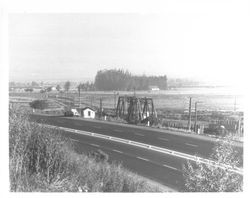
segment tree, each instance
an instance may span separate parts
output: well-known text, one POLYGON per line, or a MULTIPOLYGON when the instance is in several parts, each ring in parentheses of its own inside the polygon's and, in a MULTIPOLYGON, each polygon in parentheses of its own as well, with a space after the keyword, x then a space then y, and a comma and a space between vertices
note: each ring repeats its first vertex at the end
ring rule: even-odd
POLYGON ((166 89, 166 79, 167 81, 166 75, 164 76, 145 76, 147 75, 139 76, 135 76, 131 75, 128 71, 125 71, 121 69, 112 69, 108 70, 102 70, 98 71, 95 77, 95 82, 94 84, 96 89, 101 90, 133 90, 134 88, 137 90, 147 90, 151 84, 159 87, 161 89, 166 89))
POLYGON ((32 80, 31 85, 32 87, 36 87, 40 85, 36 82, 34 80, 33 82, 32 80))
POLYGON ((65 82, 64 87, 65 91, 67 91, 68 92, 70 88, 71 84, 70 81, 66 81, 68 82, 65 82))
MULTIPOLYGON (((194 165, 190 163, 192 162, 188 161, 183 167, 183 171, 185 183, 185 191, 198 192, 229 192, 242 191, 243 181, 243 176, 237 173, 228 170, 227 168, 223 169, 217 166, 210 164, 205 164, 197 161, 194 165)), ((211 156, 211 160, 215 161, 221 165, 227 165, 233 167, 237 167, 242 161, 242 156, 234 149, 233 142, 229 137, 223 140, 219 140, 213 150, 211 156)))
POLYGON ((33 92, 33 88, 27 88, 23 90, 27 91, 25 92, 33 92))
POLYGON ((12 81, 10 82, 9 83, 9 87, 13 87, 16 86, 16 83, 12 81))
POLYGON ((48 92, 52 91, 52 87, 47 87, 46 90, 48 92))
POLYGON ((59 85, 57 85, 56 88, 57 91, 60 91, 61 90, 61 86, 59 85))
POLYGON ((126 90, 131 77, 130 73, 127 70, 126 72, 120 69, 119 70, 115 69, 110 69, 112 70, 101 70, 97 72, 95 79, 95 84, 94 82, 95 87, 99 90, 126 90))
POLYGON ((48 107, 48 105, 45 100, 35 100, 30 103, 30 107, 34 109, 38 109, 42 110, 48 107))
POLYGON ((82 88, 82 84, 80 83, 77 87, 78 92, 80 93, 80 92, 82 88))

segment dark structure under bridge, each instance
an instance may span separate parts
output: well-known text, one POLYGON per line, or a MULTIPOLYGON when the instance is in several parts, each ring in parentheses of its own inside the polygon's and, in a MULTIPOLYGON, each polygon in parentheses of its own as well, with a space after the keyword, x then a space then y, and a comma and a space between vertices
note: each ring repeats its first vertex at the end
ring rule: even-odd
POLYGON ((126 120, 127 122, 136 124, 139 123, 146 123, 150 122, 150 125, 154 123, 157 117, 157 115, 154 106, 153 99, 151 98, 143 97, 145 98, 140 98, 133 96, 119 96, 116 111, 116 116, 126 120))

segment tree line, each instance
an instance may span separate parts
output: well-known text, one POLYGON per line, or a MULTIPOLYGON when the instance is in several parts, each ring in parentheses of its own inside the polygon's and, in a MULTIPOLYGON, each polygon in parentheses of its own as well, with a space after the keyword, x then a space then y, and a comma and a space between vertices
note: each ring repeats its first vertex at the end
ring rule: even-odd
POLYGON ((84 91, 95 91, 96 90, 95 87, 94 83, 90 82, 85 82, 87 83, 81 83, 77 86, 78 92, 79 90, 84 91))
POLYGON ((94 84, 96 89, 99 90, 106 90, 104 91, 117 90, 127 91, 134 90, 147 90, 152 86, 156 86, 160 89, 162 90, 166 90, 167 88, 167 77, 166 75, 160 76, 149 76, 143 75, 141 76, 133 75, 129 72, 121 69, 111 69, 109 70, 99 70, 96 75, 94 84))

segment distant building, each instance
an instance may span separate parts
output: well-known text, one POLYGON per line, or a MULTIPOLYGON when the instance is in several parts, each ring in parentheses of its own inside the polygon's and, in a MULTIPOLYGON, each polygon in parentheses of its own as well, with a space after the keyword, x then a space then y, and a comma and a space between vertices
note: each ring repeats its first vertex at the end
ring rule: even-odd
POLYGON ((160 90, 158 86, 149 86, 149 90, 152 91, 159 91, 160 90))
POLYGON ((13 86, 9 88, 10 91, 17 92, 24 92, 28 90, 32 90, 32 92, 39 92, 42 88, 39 86, 13 86))
POLYGON ((51 89, 51 91, 57 91, 56 87, 52 86, 51 89))
POLYGON ((95 117, 96 111, 93 109, 89 107, 84 107, 86 108, 77 108, 78 111, 82 117, 86 118, 90 118, 94 119, 95 117))
POLYGON ((33 88, 33 92, 39 92, 43 89, 40 87, 36 88, 33 88))

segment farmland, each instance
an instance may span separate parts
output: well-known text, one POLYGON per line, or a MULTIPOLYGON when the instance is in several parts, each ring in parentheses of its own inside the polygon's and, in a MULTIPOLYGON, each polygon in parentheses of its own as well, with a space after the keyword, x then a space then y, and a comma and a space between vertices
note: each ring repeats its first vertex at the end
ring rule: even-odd
MULTIPOLYGON (((226 129, 229 131, 235 131, 235 128, 239 119, 243 119, 243 96, 233 90, 221 88, 186 88, 182 89, 174 89, 163 91, 148 91, 126 92, 122 91, 118 92, 90 91, 81 92, 80 98, 78 92, 74 91, 70 91, 67 93, 60 93, 56 91, 45 93, 26 93, 28 92, 19 93, 9 92, 11 102, 18 102, 23 106, 29 107, 28 103, 34 99, 46 99, 49 107, 48 109, 37 111, 39 113, 62 115, 65 107, 79 107, 79 102, 81 103, 81 107, 89 106, 97 110, 100 108, 100 103, 102 103, 102 107, 107 115, 112 115, 107 119, 118 122, 119 120, 111 118, 115 115, 115 109, 117 102, 119 96, 133 96, 135 93, 137 97, 149 97, 153 99, 154 104, 161 126, 182 129, 187 129, 189 98, 192 97, 192 113, 191 120, 194 121, 195 117, 194 111, 195 107, 195 102, 199 102, 197 109, 197 124, 202 126, 208 129, 210 124, 215 121, 218 125, 231 125, 226 129), (232 117, 236 118, 233 124, 228 122, 232 117), (221 123, 221 121, 226 121, 227 123, 221 123)), ((193 121, 191 124, 191 130, 195 126, 193 121)))
MULTIPOLYGON (((162 91, 151 92, 147 91, 137 91, 135 96, 142 97, 149 97, 153 98, 154 104, 156 109, 166 109, 179 111, 188 110, 189 97, 193 97, 193 102, 200 101, 199 106, 199 111, 234 111, 234 107, 238 111, 243 111, 243 96, 238 93, 234 92, 229 89, 211 88, 185 88, 183 89, 177 89, 162 91)), ((42 93, 18 93, 10 92, 10 97, 40 98, 55 97, 61 98, 62 102, 66 101, 63 97, 72 99, 76 105, 79 105, 79 101, 81 101, 81 104, 90 106, 99 107, 100 103, 100 99, 102 99, 102 104, 104 108, 114 108, 115 105, 119 96, 129 95, 133 95, 133 92, 126 92, 122 91, 118 92, 111 92, 91 91, 86 92, 81 92, 81 96, 79 99, 79 95, 77 92, 61 93, 56 92, 42 93)))

